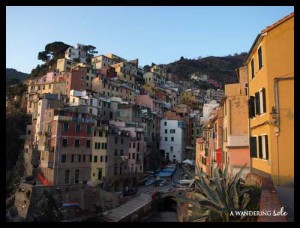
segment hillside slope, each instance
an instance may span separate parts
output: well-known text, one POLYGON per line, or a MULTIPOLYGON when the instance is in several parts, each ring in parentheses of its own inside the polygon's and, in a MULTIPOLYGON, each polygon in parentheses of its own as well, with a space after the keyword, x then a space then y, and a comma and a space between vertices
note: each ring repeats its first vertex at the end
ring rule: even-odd
POLYGON ((179 75, 180 80, 189 80, 190 74, 197 72, 208 75, 210 79, 213 79, 220 82, 224 85, 224 84, 233 83, 237 82, 237 79, 235 69, 236 69, 242 66, 247 53, 243 53, 239 54, 232 56, 217 57, 211 56, 203 58, 193 59, 187 59, 182 56, 180 60, 164 65, 169 72, 179 75))

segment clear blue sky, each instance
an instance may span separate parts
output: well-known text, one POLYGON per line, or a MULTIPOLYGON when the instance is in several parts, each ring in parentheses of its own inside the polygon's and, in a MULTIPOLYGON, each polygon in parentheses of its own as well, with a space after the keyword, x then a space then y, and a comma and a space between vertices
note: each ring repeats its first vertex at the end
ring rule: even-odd
POLYGON ((37 58, 38 52, 44 50, 46 44, 56 41, 60 41, 73 46, 78 43, 94 45, 99 54, 113 53, 127 59, 133 59, 138 58, 141 66, 152 63, 163 64, 177 60, 182 56, 186 58, 193 58, 211 56, 223 56, 243 52, 248 52, 258 33, 267 26, 272 24, 295 10, 293 6, 251 7, 214 6, 210 7, 201 6, 195 7, 176 6, 161 7, 131 7, 127 6, 119 7, 84 7, 80 6, 40 7, 33 6, 19 7, 6 7, 6 68, 14 68, 27 74, 38 64, 43 64, 37 58))

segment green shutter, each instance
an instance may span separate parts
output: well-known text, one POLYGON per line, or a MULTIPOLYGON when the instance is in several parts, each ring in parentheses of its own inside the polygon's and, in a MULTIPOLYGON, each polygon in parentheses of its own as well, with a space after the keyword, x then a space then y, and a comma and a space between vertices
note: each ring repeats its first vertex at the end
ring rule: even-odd
POLYGON ((266 157, 267 161, 269 159, 268 146, 268 135, 265 135, 265 145, 266 157))
POLYGON ((262 113, 265 113, 266 111, 266 99, 265 88, 263 88, 262 91, 262 97, 263 101, 262 99, 263 104, 263 108, 262 113))
POLYGON ((250 137, 250 157, 252 157, 256 158, 257 156, 257 142, 256 137, 250 137))
POLYGON ((263 158, 262 149, 262 136, 260 136, 258 137, 259 143, 259 158, 263 158))
POLYGON ((255 93, 255 115, 260 115, 260 99, 259 92, 255 93))
POLYGON ((248 107, 249 105, 248 109, 249 113, 249 118, 253 118, 255 116, 255 112, 254 101, 255 100, 254 96, 250 96, 250 99, 248 101, 248 107))

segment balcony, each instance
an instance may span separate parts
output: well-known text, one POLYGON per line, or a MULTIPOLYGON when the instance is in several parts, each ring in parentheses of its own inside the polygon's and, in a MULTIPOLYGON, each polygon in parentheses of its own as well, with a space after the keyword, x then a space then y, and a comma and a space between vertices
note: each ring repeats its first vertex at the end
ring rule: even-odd
POLYGON ((54 120, 60 121, 71 122, 86 123, 93 124, 94 122, 93 118, 81 118, 77 117, 63 116, 54 116, 54 120))
POLYGON ((228 137, 227 147, 240 147, 249 146, 249 139, 247 135, 245 136, 231 136, 233 135, 229 136, 228 137))

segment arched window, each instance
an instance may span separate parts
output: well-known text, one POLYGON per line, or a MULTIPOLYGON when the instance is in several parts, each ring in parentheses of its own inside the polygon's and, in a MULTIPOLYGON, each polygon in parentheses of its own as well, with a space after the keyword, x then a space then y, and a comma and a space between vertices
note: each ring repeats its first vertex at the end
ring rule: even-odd
POLYGON ((79 183, 79 180, 80 170, 76 169, 75 172, 75 183, 79 183))
POLYGON ((66 170, 65 173, 65 184, 68 184, 69 182, 70 171, 68 170, 66 170))

